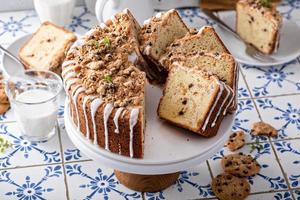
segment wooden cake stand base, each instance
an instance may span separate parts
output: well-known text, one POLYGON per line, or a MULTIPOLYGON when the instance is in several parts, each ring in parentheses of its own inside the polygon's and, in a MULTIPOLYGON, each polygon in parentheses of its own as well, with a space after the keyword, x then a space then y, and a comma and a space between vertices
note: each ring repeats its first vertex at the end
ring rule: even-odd
POLYGON ((130 189, 141 192, 155 192, 160 191, 170 186, 175 183, 178 178, 180 173, 178 172, 169 174, 153 175, 145 175, 135 174, 123 172, 117 170, 113 170, 119 182, 130 189))

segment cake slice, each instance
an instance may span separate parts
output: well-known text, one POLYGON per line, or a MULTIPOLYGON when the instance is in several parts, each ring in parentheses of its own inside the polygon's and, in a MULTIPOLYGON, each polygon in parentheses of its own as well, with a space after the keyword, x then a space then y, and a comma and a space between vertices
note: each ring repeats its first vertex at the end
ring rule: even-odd
POLYGON ((269 1, 255 0, 240 0, 236 5, 236 28, 237 32, 244 41, 252 45, 262 52, 266 54, 270 54, 275 53, 279 46, 280 33, 280 29, 282 25, 282 17, 280 13, 276 9, 269 1))
POLYGON ((171 123, 199 134, 206 137, 211 137, 217 134, 220 124, 227 112, 227 111, 233 100, 233 92, 231 88, 217 78, 217 77, 206 72, 178 65, 171 68, 169 73, 162 97, 159 104, 158 111, 158 116, 163 119, 171 123))
POLYGON ((44 22, 40 27, 25 44, 19 51, 19 56, 26 69, 50 70, 60 75, 61 71, 61 65, 65 57, 65 53, 73 43, 77 39, 74 33, 62 28, 55 25, 49 22, 44 22))
POLYGON ((174 40, 185 36, 188 31, 189 31, 185 24, 180 17, 176 10, 170 10, 164 13, 158 13, 157 15, 146 21, 145 21, 140 33, 140 49, 146 60, 149 64, 152 72, 158 81, 161 82, 161 80, 164 81, 164 69, 157 66, 160 57, 165 53, 166 49, 174 40))
POLYGON ((160 60, 160 65, 164 67, 164 68, 168 68, 171 63, 171 57, 175 57, 179 54, 185 54, 193 52, 203 52, 218 53, 218 54, 225 53, 230 53, 219 37, 215 31, 213 27, 208 26, 204 26, 198 31, 192 30, 189 32, 183 37, 179 39, 177 39, 171 44, 167 47, 164 55, 161 55, 160 60))

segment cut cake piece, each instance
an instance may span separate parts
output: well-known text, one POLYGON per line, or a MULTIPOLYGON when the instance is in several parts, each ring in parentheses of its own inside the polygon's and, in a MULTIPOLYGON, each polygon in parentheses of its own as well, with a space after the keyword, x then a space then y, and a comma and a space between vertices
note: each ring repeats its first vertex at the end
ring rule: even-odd
POLYGON ((149 65, 150 69, 158 82, 164 82, 166 75, 163 68, 159 67, 158 64, 159 58, 164 54, 167 47, 169 45, 176 39, 180 38, 186 35, 189 30, 179 15, 176 10, 170 10, 164 13, 159 13, 155 16, 145 21, 140 33, 140 47, 141 51, 149 65))
POLYGON ((79 39, 69 51, 65 63, 64 61, 62 76, 64 80, 64 86, 69 98, 70 106, 70 113, 75 125, 85 137, 96 145, 109 151, 118 154, 135 158, 142 158, 144 150, 144 128, 145 124, 144 111, 144 101, 146 78, 145 73, 138 69, 136 60, 139 60, 139 51, 136 32, 138 28, 127 10, 117 14, 114 19, 91 30, 86 35, 79 39))
POLYGON ((267 1, 255 0, 239 0, 236 5, 236 28, 237 32, 244 41, 252 45, 262 52, 266 54, 271 54, 277 50, 279 46, 280 34, 280 29, 282 25, 282 17, 280 13, 276 9, 276 7, 267 1))
POLYGON ((76 39, 76 37, 74 33, 67 30, 63 28, 57 26, 49 22, 44 22, 40 27, 25 44, 19 51, 19 56, 26 69, 50 70, 60 75, 61 71, 61 65, 65 58, 65 53, 70 47, 76 39))
POLYGON ((179 65, 173 67, 169 73, 162 97, 159 104, 158 111, 158 117, 178 126, 192 131, 206 137, 211 137, 217 134, 220 124, 227 112, 227 111, 233 100, 233 92, 231 88, 217 78, 217 77, 206 72, 189 68, 179 65))
POLYGON ((207 26, 203 26, 199 31, 193 30, 192 30, 183 37, 179 39, 176 39, 173 43, 168 46, 165 52, 167 52, 165 54, 160 57, 160 65, 168 69, 171 63, 172 57, 176 57, 179 54, 185 54, 193 52, 206 52, 222 54, 220 53, 226 53, 230 54, 230 53, 219 37, 215 31, 213 27, 207 26))

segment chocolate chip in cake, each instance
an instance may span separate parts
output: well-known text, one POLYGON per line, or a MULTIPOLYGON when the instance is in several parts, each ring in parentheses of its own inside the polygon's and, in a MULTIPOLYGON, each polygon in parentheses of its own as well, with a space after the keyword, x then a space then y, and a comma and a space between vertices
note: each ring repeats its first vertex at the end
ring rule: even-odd
POLYGON ((194 86, 193 83, 190 83, 188 86, 189 89, 193 87, 194 86))

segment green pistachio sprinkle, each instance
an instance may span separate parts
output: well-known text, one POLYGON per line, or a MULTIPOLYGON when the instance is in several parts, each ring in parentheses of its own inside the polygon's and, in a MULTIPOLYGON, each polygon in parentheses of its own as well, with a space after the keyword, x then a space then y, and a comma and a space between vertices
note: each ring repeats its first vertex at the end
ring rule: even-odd
POLYGON ((271 8, 271 4, 270 0, 261 0, 261 3, 263 7, 271 8))
POLYGON ((104 78, 105 81, 111 83, 112 83, 112 76, 110 75, 105 75, 104 78))
POLYGON ((95 40, 94 43, 95 46, 98 50, 99 46, 99 42, 95 40))
POLYGON ((107 36, 103 39, 103 44, 104 42, 105 46, 109 47, 110 45, 110 40, 107 36))

